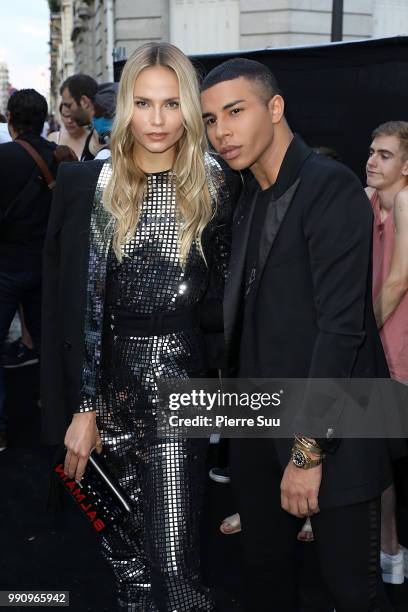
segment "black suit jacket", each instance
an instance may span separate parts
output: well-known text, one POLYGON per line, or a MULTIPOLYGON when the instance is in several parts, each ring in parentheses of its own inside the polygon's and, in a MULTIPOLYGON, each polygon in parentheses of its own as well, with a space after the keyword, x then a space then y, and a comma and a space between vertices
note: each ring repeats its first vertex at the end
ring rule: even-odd
MULTIPOLYGON (((371 252, 372 214, 369 202, 357 178, 347 167, 315 153, 296 135, 289 147, 275 184, 260 240, 256 279, 251 287, 253 316, 245 318, 246 332, 245 355, 239 355, 244 321, 244 284, 245 258, 256 194, 259 187, 255 180, 250 182, 241 198, 234 223, 230 271, 225 291, 224 306, 224 324, 231 365, 236 374, 247 377, 264 378, 311 378, 388 377, 388 371, 372 308, 371 287, 371 252)), ((388 444, 381 440, 344 440, 327 444, 328 455, 324 463, 324 473, 320 496, 321 506, 357 502, 377 496, 390 480, 388 444)), ((289 460, 291 440, 274 440, 283 467, 289 460)))

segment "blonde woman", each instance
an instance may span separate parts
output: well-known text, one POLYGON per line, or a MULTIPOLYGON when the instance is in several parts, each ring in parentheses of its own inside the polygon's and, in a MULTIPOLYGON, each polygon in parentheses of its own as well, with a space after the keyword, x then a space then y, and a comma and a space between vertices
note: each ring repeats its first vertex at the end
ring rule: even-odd
POLYGON ((87 140, 91 132, 85 127, 79 126, 71 116, 68 110, 61 104, 59 108, 61 118, 63 125, 58 131, 51 132, 48 136, 48 140, 59 145, 66 145, 74 151, 79 161, 80 160, 87 140))
POLYGON ((176 612, 213 610, 212 602, 200 579, 198 538, 206 448, 205 440, 162 441, 156 435, 157 380, 161 378, 184 378, 205 373, 207 365, 198 311, 204 311, 211 278, 211 296, 218 295, 227 266, 229 225, 228 219, 229 193, 221 167, 206 154, 197 81, 191 62, 175 47, 164 43, 141 46, 125 64, 119 87, 117 109, 112 135, 112 160, 64 167, 59 175, 45 252, 43 384, 44 430, 49 443, 66 442, 65 470, 72 478, 81 479, 92 447, 102 452, 134 503, 131 521, 103 539, 103 551, 116 576, 119 607, 126 610, 176 612))

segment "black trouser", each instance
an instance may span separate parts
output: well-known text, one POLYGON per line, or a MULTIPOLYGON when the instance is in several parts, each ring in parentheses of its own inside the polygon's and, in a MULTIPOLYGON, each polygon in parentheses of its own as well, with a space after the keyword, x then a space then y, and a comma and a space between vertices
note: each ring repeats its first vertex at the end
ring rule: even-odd
MULTIPOLYGON (((245 569, 244 598, 247 612, 294 612, 299 610, 297 565, 295 558, 297 540, 296 536, 304 521, 289 514, 281 508, 280 489, 282 470, 274 447, 270 440, 231 440, 230 453, 230 463, 233 489, 242 523, 242 539, 245 569)), ((388 610, 384 594, 379 563, 380 541, 380 498, 349 506, 324 509, 312 519, 318 563, 316 570, 325 584, 336 612, 376 612, 388 610)))
MULTIPOLYGON (((0 271, 0 352, 2 351, 7 334, 14 316, 20 303, 23 307, 26 326, 38 351, 39 349, 41 330, 41 268, 39 268, 29 271, 14 271, 10 272, 0 271)), ((0 364, 0 431, 4 430, 6 422, 5 409, 5 394, 3 372, 2 366, 0 364)))

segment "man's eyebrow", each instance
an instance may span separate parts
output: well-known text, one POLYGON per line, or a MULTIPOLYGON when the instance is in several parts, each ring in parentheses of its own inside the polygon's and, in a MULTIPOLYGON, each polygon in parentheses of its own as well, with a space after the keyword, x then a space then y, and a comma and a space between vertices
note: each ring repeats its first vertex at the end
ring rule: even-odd
MULTIPOLYGON (((227 110, 232 107, 239 103, 241 103, 245 101, 244 99, 237 99, 227 104, 222 107, 222 110, 227 110)), ((206 117, 214 116, 214 113, 208 112, 210 113, 204 113, 202 116, 203 119, 208 118, 206 117)))
POLYGON ((376 150, 372 147, 370 147, 369 151, 377 152, 381 153, 385 153, 393 156, 395 155, 392 151, 385 149, 378 149, 376 150))
POLYGON ((236 100, 231 102, 225 105, 222 110, 226 110, 232 107, 237 104, 246 101, 243 99, 238 99, 236 100))

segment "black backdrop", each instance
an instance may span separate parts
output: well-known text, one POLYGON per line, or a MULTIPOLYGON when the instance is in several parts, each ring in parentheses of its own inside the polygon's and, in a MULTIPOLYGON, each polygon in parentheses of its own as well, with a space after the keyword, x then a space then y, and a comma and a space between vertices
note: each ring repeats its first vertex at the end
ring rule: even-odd
MULTIPOLYGON (((212 67, 232 57, 240 56, 257 60, 268 65, 275 74, 283 91, 286 102, 286 115, 293 130, 300 133, 311 146, 329 146, 335 149, 344 161, 364 180, 364 169, 372 130, 381 123, 393 119, 408 120, 408 36, 389 38, 347 43, 339 43, 316 46, 258 50, 232 53, 200 55, 191 57, 201 76, 205 75, 212 67)), ((115 62, 115 80, 119 79, 124 62, 115 62)))

